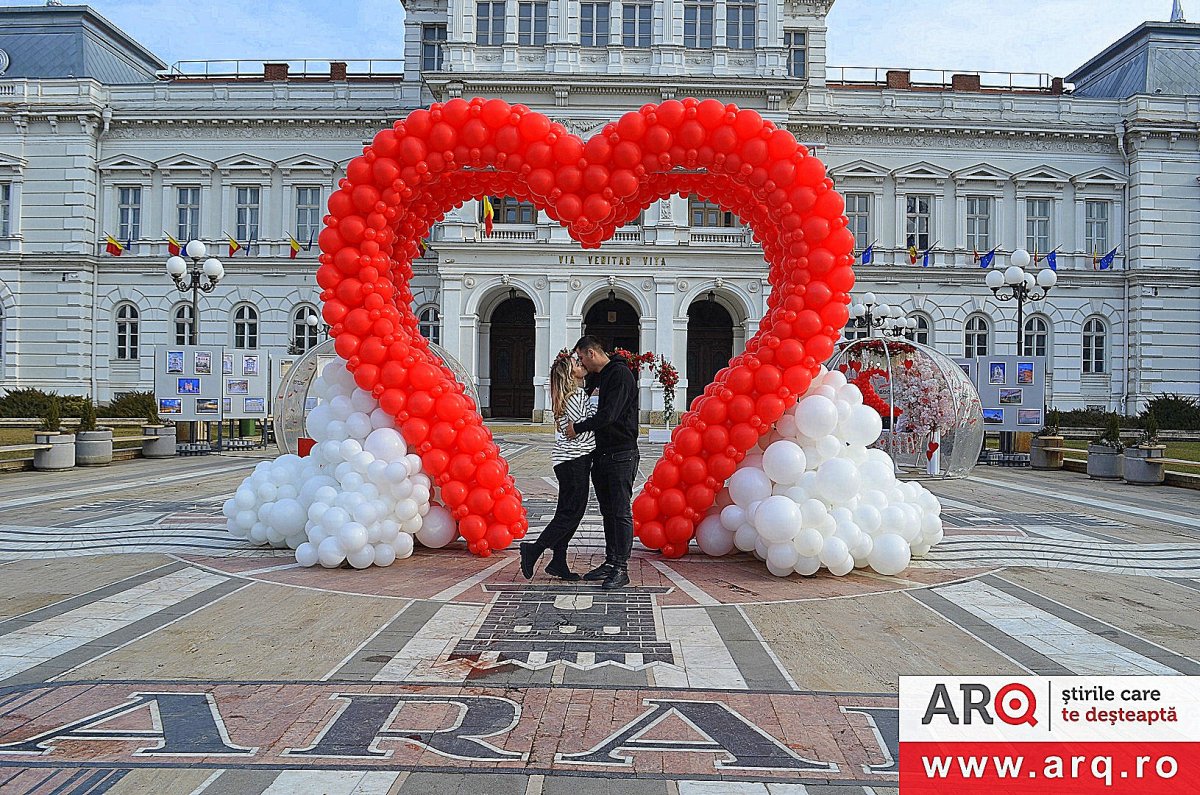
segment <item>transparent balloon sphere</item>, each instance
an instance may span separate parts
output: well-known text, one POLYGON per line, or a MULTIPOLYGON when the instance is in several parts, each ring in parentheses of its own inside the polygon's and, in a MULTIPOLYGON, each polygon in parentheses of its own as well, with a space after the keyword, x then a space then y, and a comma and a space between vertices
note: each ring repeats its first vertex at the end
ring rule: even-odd
MULTIPOLYGON (((318 398, 311 392, 311 388, 326 366, 338 359, 333 340, 329 338, 301 356, 283 373, 275 396, 273 426, 277 445, 281 454, 298 454, 299 439, 306 437, 305 422, 308 415, 319 403, 318 398)), ((469 371, 446 351, 438 345, 429 342, 429 350, 439 356, 454 374, 459 382, 465 386, 466 394, 479 406, 479 398, 469 371)))
POLYGON ((863 392, 864 403, 879 412, 883 419, 884 433, 873 446, 887 451, 900 468, 945 477, 966 477, 978 460, 984 439, 981 401, 972 380, 954 360, 934 349, 905 339, 886 336, 843 341, 828 364, 829 369, 840 371, 863 392))

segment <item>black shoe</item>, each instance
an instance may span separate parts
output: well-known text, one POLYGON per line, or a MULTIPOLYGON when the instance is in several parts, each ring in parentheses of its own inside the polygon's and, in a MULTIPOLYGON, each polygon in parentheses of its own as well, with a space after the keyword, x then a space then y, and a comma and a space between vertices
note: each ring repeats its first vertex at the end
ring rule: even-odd
POLYGON ((630 582, 627 569, 623 567, 619 568, 615 567, 609 575, 602 583, 603 590, 612 590, 628 586, 630 582))
POLYGON ((536 563, 542 552, 532 543, 526 542, 519 545, 519 550, 521 562, 521 573, 527 580, 531 580, 533 576, 536 563))
POLYGON ((591 570, 583 575, 582 579, 586 581, 592 581, 605 580, 612 574, 616 567, 610 563, 606 562, 591 570))
POLYGON ((545 571, 548 575, 570 582, 575 582, 581 579, 580 575, 570 570, 567 564, 552 561, 546 568, 545 571))

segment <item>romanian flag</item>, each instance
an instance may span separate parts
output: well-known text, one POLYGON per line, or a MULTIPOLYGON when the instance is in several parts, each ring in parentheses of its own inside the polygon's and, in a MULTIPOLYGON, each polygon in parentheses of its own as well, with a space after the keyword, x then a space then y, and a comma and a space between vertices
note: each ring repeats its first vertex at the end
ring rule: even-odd
POLYGON ((241 244, 226 232, 229 246, 228 251, 228 256, 232 257, 234 254, 242 248, 241 244))
POLYGON ((107 254, 118 257, 123 253, 125 247, 114 238, 106 233, 106 245, 105 250, 107 254))
POLYGON ((973 260, 975 264, 979 263, 980 259, 980 255, 977 249, 973 249, 973 260))
POLYGON ((164 232, 168 242, 168 251, 170 256, 180 256, 182 249, 182 247, 179 242, 169 234, 164 232))
POLYGON ((910 244, 907 251, 909 256, 910 264, 916 264, 918 257, 918 250, 915 243, 910 242, 910 244))
POLYGON ((1093 266, 1093 270, 1096 270, 1099 262, 1099 257, 1098 253, 1094 247, 1092 258, 1093 266))
POLYGON ((427 239, 422 238, 418 240, 418 248, 419 256, 424 256, 427 252, 429 248, 427 239))
POLYGON ((294 260, 302 249, 302 246, 289 232, 289 243, 290 247, 289 258, 294 260))
POLYGON ((494 208, 489 197, 485 195, 483 198, 483 218, 485 230, 485 235, 492 236, 495 213, 494 208))

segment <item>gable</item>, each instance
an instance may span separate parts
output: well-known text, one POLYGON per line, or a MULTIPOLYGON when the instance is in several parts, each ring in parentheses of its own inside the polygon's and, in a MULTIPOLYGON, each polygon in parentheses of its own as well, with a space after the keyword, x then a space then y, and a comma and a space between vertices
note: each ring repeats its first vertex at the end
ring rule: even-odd
POLYGON ((319 172, 326 176, 331 176, 338 168, 338 164, 331 160, 308 154, 301 154, 283 160, 278 163, 278 167, 285 176, 295 172, 319 172))
POLYGON ((835 182, 850 179, 866 179, 881 185, 888 172, 885 168, 877 164, 861 159, 830 168, 828 173, 835 182))
POLYGON ((1013 180, 1021 187, 1028 183, 1059 184, 1065 183, 1070 179, 1070 175, 1058 169, 1046 165, 1042 165, 1024 171, 1014 175, 1013 180))
POLYGON ((219 160, 215 164, 225 176, 235 171, 257 171, 267 177, 275 167, 273 162, 248 154, 243 153, 219 160))
POLYGON ((157 161, 155 165, 164 174, 169 175, 173 172, 201 172, 206 175, 211 172, 214 166, 212 162, 183 153, 157 161))
POLYGON ((101 174, 122 173, 126 174, 139 173, 144 176, 150 176, 154 168, 154 164, 147 160, 132 155, 122 154, 101 161, 98 165, 101 174))
POLYGON ((1011 173, 985 163, 981 163, 954 172, 953 177, 958 182, 993 182, 1000 186, 1011 178, 1011 173))
POLYGON ((891 174, 898 184, 913 180, 934 181, 940 183, 950 176, 950 172, 946 169, 927 162, 923 161, 895 169, 891 174))

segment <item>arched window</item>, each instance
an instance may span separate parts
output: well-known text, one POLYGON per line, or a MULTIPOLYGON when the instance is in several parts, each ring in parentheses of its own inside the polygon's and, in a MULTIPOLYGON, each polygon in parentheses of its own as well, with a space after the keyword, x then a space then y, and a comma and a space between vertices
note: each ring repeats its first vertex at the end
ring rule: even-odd
POLYGON ((907 331, 903 334, 909 340, 922 345, 930 345, 931 320, 928 316, 922 313, 914 313, 908 316, 916 322, 916 327, 907 331))
POLYGON ((194 321, 192 307, 190 304, 180 304, 175 310, 173 314, 174 330, 174 341, 176 345, 183 346, 191 344, 192 336, 192 329, 194 321))
POLYGON ((308 304, 301 304, 294 310, 292 318, 292 347, 297 354, 306 352, 318 344, 318 330, 320 322, 319 316, 315 308, 308 304), (316 322, 309 324, 309 318, 313 318, 316 322))
POLYGON ((134 304, 126 302, 118 305, 115 312, 116 328, 116 359, 121 360, 137 360, 139 356, 139 311, 134 304))
POLYGON ((1082 374, 1102 374, 1107 372, 1107 330, 1106 323, 1100 317, 1092 317, 1085 322, 1083 328, 1083 337, 1082 374))
POLYGON ((419 331, 426 339, 435 344, 440 344, 440 314, 439 309, 435 306, 429 306, 420 311, 419 316, 419 331))
POLYGON ((1024 321, 1023 338, 1021 356, 1047 357, 1050 325, 1045 317, 1040 315, 1032 315, 1024 321))
POLYGON ((985 357, 989 355, 990 344, 990 325, 987 319, 981 315, 972 315, 967 320, 964 326, 964 356, 970 358, 985 357))
POLYGON ((258 348, 259 330, 259 323, 258 312, 252 305, 242 304, 234 309, 233 347, 237 349, 254 349, 258 348))

